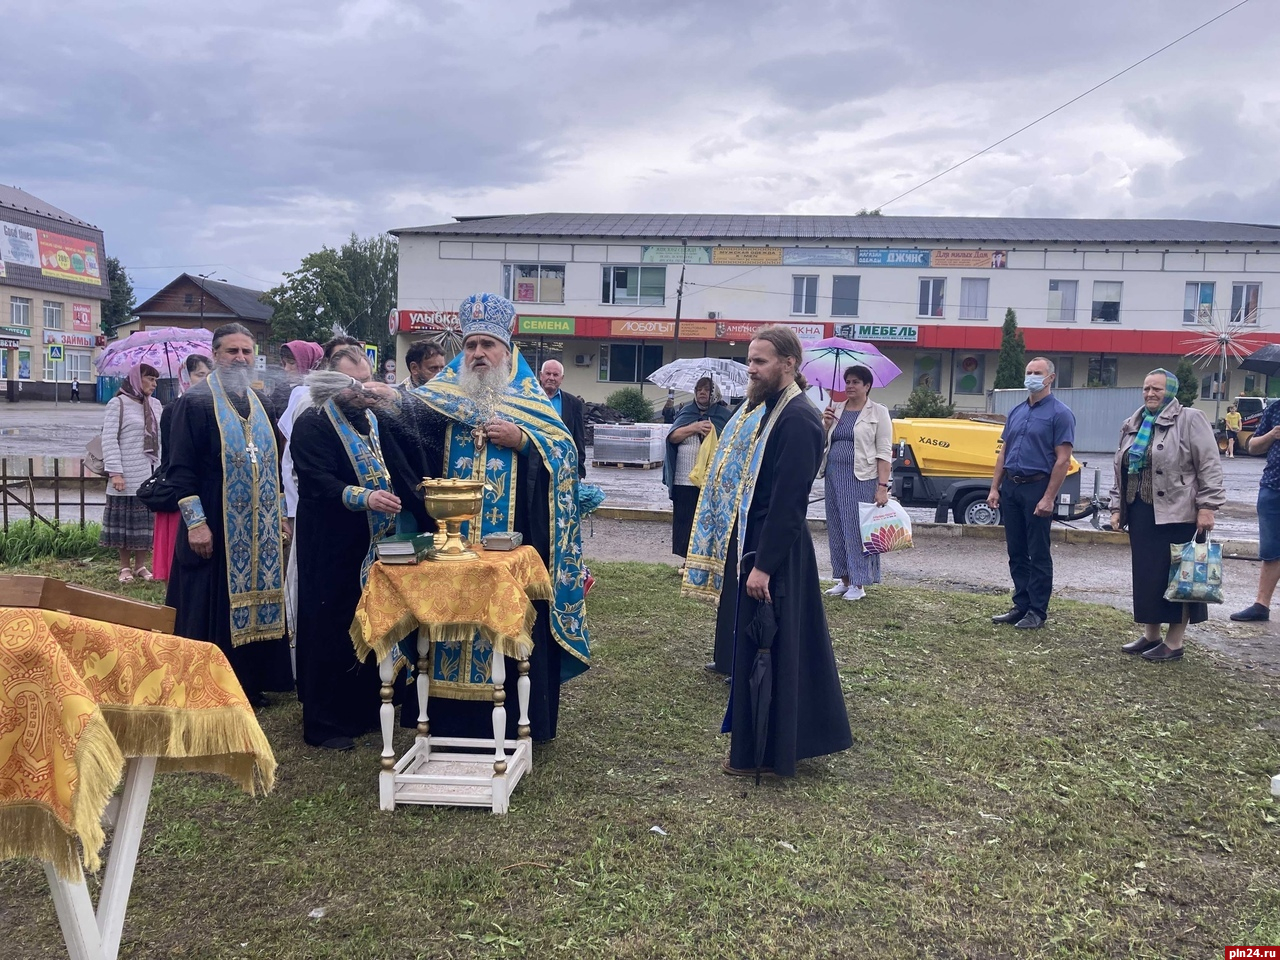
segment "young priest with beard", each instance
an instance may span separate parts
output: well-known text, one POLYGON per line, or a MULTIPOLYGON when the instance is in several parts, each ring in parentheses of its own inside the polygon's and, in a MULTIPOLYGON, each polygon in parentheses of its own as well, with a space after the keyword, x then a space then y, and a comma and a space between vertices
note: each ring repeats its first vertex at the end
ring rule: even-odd
POLYGON ((390 437, 375 411, 392 409, 376 390, 366 389, 372 378, 369 361, 360 348, 341 345, 332 354, 329 371, 315 373, 306 378, 312 404, 296 418, 290 444, 298 481, 297 535, 298 601, 296 648, 298 692, 303 705, 303 736, 308 744, 328 749, 351 750, 354 738, 379 727, 378 664, 372 660, 359 663, 348 632, 374 557, 374 543, 395 532, 397 517, 403 510, 413 512, 421 531, 435 528, 413 486, 433 468, 411 451, 407 455, 390 437))

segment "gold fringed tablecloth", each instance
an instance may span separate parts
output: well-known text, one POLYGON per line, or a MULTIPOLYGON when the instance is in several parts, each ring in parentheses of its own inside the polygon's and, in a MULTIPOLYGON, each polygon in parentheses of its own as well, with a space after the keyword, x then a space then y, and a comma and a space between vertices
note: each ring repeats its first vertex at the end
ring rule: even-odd
POLYGON ((528 658, 533 646, 531 636, 535 615, 531 600, 550 600, 553 590, 548 571, 534 547, 524 545, 512 551, 484 551, 477 547, 478 560, 450 562, 427 561, 401 565, 373 564, 351 628, 351 635, 357 654, 363 661, 371 652, 379 660, 388 655, 398 642, 416 628, 435 642, 467 641, 478 630, 498 654, 519 659, 528 658))
POLYGON ((120 780, 126 757, 158 757, 157 770, 213 772, 229 776, 249 793, 272 788, 276 763, 272 750, 224 654, 215 645, 42 609, 0 607, 0 859, 24 855, 49 861, 68 880, 79 876, 80 860, 89 871, 99 869, 104 836, 100 816, 120 780))

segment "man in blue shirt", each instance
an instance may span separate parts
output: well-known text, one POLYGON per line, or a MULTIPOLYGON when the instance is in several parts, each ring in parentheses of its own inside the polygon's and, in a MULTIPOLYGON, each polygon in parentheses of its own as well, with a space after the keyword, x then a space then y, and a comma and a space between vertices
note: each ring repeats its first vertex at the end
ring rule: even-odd
POLYGON ((1011 610, 992 618, 994 624, 1014 624, 1017 629, 1038 629, 1045 623, 1051 591, 1053 570, 1050 546, 1050 532, 1056 496, 1068 472, 1074 440, 1075 419, 1071 410, 1052 395, 1051 388, 1056 376, 1054 364, 1045 357, 1034 357, 1026 366, 1024 384, 1030 396, 1008 413, 988 498, 989 506, 1002 509, 1010 571, 1014 586, 1011 610))
POLYGON ((571 435, 574 439, 578 458, 578 471, 580 479, 586 478, 586 462, 584 408, 583 401, 578 397, 560 390, 564 375, 564 366, 558 361, 551 359, 544 362, 540 370, 539 381, 550 401, 571 435))
POLYGON ((1259 557, 1262 561, 1255 603, 1229 616, 1232 621, 1269 621, 1269 609, 1277 584, 1280 580, 1280 444, 1275 443, 1280 437, 1280 402, 1272 402, 1264 411, 1255 432, 1249 441, 1247 453, 1257 456, 1266 454, 1267 460, 1262 474, 1257 502, 1259 533, 1259 557))

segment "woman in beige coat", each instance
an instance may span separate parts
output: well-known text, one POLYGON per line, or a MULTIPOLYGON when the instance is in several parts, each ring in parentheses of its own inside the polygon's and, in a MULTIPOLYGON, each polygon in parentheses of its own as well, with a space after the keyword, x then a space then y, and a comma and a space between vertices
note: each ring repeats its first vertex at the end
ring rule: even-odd
POLYGON ((827 434, 827 449, 818 476, 824 478, 829 550, 836 584, 826 593, 852 601, 865 597, 865 585, 881 582, 880 554, 864 555, 860 521, 860 504, 873 502, 881 506, 887 502, 892 458, 892 422, 887 407, 868 398, 873 382, 872 372, 866 366, 854 365, 845 370, 846 400, 824 411, 823 421, 827 434))
POLYGON ((1121 426, 1120 440, 1114 460, 1114 482, 1110 496, 1112 529, 1129 529, 1134 619, 1144 627, 1143 637, 1122 646, 1122 651, 1154 661, 1181 659, 1187 623, 1201 623, 1209 618, 1205 603, 1183 603, 1164 600, 1171 562, 1170 545, 1184 543, 1214 528, 1215 513, 1226 501, 1222 470, 1212 426, 1202 412, 1181 405, 1176 398, 1178 379, 1167 370, 1157 369, 1146 376, 1143 386, 1144 405, 1121 426), (1166 634, 1161 638, 1161 624, 1167 624, 1166 634))

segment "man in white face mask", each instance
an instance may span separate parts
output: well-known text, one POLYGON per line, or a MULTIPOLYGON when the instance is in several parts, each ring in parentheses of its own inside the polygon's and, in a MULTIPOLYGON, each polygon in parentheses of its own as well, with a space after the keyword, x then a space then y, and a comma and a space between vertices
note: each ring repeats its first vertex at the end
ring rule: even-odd
POLYGON ((1052 589, 1052 561, 1050 549, 1050 531, 1055 500, 1069 469, 1074 439, 1075 418, 1071 410, 1052 395, 1051 388, 1056 377, 1054 364, 1045 357, 1035 357, 1026 366, 1024 384, 1030 396, 1009 413, 1003 432, 988 499, 989 506, 1002 509, 1011 577, 1014 585, 1011 610, 992 618, 994 624, 1011 624, 1020 629, 1038 629, 1045 623, 1052 589))

